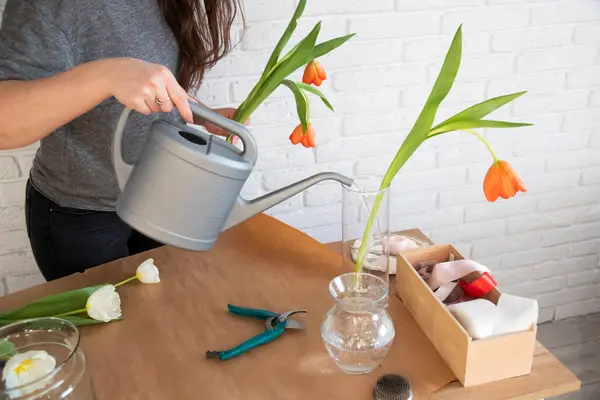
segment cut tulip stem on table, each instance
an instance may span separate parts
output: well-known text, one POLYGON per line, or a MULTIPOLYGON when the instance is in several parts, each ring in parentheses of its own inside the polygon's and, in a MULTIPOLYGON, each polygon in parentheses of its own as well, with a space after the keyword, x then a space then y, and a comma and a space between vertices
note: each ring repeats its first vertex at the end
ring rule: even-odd
MULTIPOLYGON (((141 263, 137 268, 134 276, 115 284, 107 284, 87 287, 47 296, 41 299, 32 302, 18 309, 0 313, 0 326, 8 325, 22 320, 46 317, 55 317, 64 319, 72 323, 76 326, 82 326, 106 323, 122 319, 120 296, 116 290, 121 286, 135 280, 145 284, 154 284, 160 282, 159 271, 152 258, 141 263)), ((0 354, 3 348, 0 342, 0 354)))

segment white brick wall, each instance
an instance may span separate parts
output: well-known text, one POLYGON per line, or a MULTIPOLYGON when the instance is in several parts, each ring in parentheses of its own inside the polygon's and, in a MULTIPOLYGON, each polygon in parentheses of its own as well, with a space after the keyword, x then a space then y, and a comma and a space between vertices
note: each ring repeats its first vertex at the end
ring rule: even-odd
MULTIPOLYGON (((317 172, 331 170, 346 174, 383 172, 414 121, 433 83, 453 33, 459 23, 464 23, 464 59, 456 85, 439 113, 440 119, 486 97, 522 90, 530 92, 496 114, 498 118, 530 121, 536 126, 521 129, 484 132, 493 143, 499 156, 508 159, 520 172, 530 191, 512 200, 489 204, 484 198, 480 185, 490 161, 485 149, 466 134, 454 133, 425 144, 393 183, 391 229, 419 227, 439 242, 452 242, 467 255, 486 263, 495 272, 505 291, 540 299, 541 321, 600 311, 600 73, 600 1, 584 0, 310 0, 299 30, 304 33, 319 20, 323 20, 322 39, 355 31, 357 35, 351 42, 321 60, 330 75, 323 87, 337 111, 332 114, 314 99, 312 113, 317 136, 317 148, 312 150, 291 146, 287 139, 297 120, 291 94, 281 89, 254 115, 252 128, 261 148, 259 162, 243 193, 253 197, 317 172)), ((234 53, 212 70, 199 96, 213 106, 237 105, 251 89, 295 5, 295 0, 257 0, 247 3, 247 29, 243 40, 234 53)), ((36 146, 0 155, 0 294, 40 282, 24 231, 23 206, 24 183, 36 146)), ((326 182, 270 210, 270 214, 324 242, 340 240, 340 186, 326 182)))

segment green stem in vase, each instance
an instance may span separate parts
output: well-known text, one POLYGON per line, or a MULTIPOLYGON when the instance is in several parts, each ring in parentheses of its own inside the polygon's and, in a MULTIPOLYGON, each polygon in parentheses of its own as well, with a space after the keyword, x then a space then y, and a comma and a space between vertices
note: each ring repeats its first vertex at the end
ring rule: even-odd
POLYGON ((387 189, 391 183, 396 173, 408 160, 421 144, 421 142, 416 140, 413 136, 413 140, 407 139, 401 147, 392 164, 389 168, 384 177, 380 186, 380 190, 376 197, 365 228, 356 260, 356 272, 361 273, 363 270, 364 260, 368 251, 368 241, 372 227, 382 202, 385 194, 384 189, 387 189))

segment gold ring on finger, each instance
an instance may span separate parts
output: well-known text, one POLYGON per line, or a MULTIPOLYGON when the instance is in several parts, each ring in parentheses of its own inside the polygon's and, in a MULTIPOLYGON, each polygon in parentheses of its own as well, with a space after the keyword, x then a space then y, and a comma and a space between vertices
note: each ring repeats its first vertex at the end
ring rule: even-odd
POLYGON ((171 99, 169 98, 162 100, 164 99, 159 99, 158 96, 155 100, 157 104, 161 105, 167 103, 171 101, 171 99))

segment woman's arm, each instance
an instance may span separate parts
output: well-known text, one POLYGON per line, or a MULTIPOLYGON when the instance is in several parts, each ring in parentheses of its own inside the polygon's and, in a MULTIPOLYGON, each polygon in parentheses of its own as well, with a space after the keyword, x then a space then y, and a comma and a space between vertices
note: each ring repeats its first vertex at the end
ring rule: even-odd
POLYGON ((93 63, 89 63, 73 69, 69 71, 46 79, 31 81, 10 81, 0 82, 0 145, 0 149, 12 149, 26 146, 39 140, 61 126, 90 110, 110 96, 107 86, 98 78, 101 65, 93 63))
POLYGON ((186 122, 193 122, 193 117, 189 106, 187 94, 166 67, 134 59, 108 59, 83 64, 68 71, 44 79, 29 81, 8 81, 0 82, 0 149, 15 149, 34 143, 68 122, 89 111, 106 99, 113 96, 124 105, 144 114, 161 111, 170 113, 175 105, 186 122), (169 100, 160 106, 155 99, 169 100))

